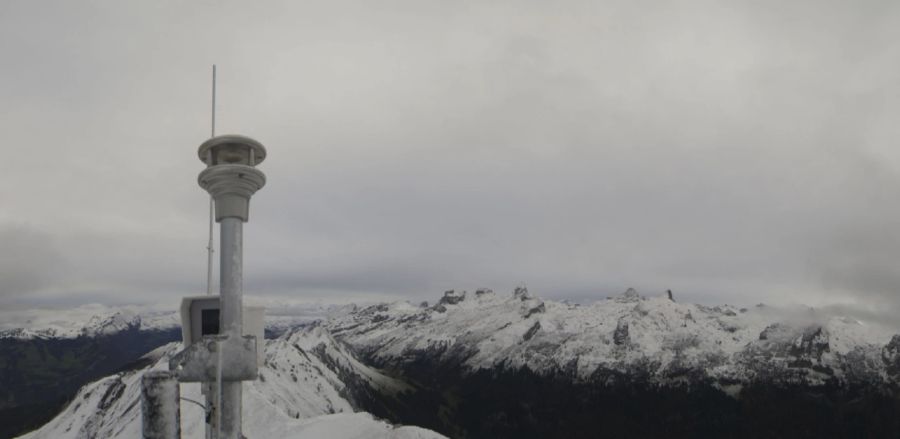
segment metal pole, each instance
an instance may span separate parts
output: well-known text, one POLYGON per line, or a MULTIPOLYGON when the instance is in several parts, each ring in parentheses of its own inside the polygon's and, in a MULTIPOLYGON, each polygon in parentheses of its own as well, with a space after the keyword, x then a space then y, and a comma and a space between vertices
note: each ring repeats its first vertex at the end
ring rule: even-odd
POLYGON ((181 435, 180 426, 180 392, 179 383, 174 373, 169 371, 151 371, 144 374, 141 381, 142 433, 143 439, 180 439, 181 435))
POLYGON ((212 283, 213 271, 212 267, 213 263, 214 244, 213 237, 214 201, 213 197, 210 197, 209 206, 210 210, 209 217, 209 233, 207 251, 208 249, 208 259, 207 282, 207 295, 212 295, 213 288, 212 283))
MULTIPOLYGON (((249 202, 252 195, 265 185, 266 179, 264 174, 253 166, 262 162, 266 156, 265 148, 258 142, 245 136, 230 135, 215 137, 204 142, 198 150, 198 156, 208 167, 198 175, 198 183, 214 197, 216 219, 220 224, 220 334, 226 336, 225 344, 219 343, 218 348, 223 354, 220 364, 224 363, 227 373, 235 372, 227 368, 232 365, 240 365, 240 349, 232 348, 227 352, 223 352, 227 345, 240 346, 243 333, 242 322, 242 226, 249 218, 249 202), (248 152, 246 156, 237 157, 253 157, 245 162, 234 162, 234 157, 229 155, 234 148, 248 152)), ((242 415, 242 380, 256 379, 254 367, 244 373, 239 371, 240 380, 222 382, 215 398, 222 402, 214 405, 219 433, 216 439, 241 439, 242 415)))
POLYGON ((207 411, 206 409, 205 428, 205 439, 216 439, 216 433, 218 430, 218 422, 219 417, 217 389, 215 382, 205 382, 200 385, 202 385, 201 392, 205 397, 207 411))
MULTIPOLYGON (((207 286, 207 295, 212 295, 213 260, 214 246, 213 238, 214 206, 214 198, 211 194, 209 206, 210 207, 209 220, 208 247, 207 245, 208 255, 207 286)), ((211 127, 211 137, 215 137, 216 95, 216 65, 212 65, 212 82, 211 127)), ((209 151, 207 160, 212 164, 212 151, 209 151)))
MULTIPOLYGON (((220 293, 221 309, 220 313, 221 323, 220 327, 221 333, 237 338, 242 336, 242 230, 243 222, 241 218, 235 217, 225 217, 220 222, 220 293)), ((242 381, 227 381, 222 383, 220 398, 222 403, 219 409, 220 420, 219 427, 220 434, 219 439, 241 439, 241 422, 242 381)))
MULTIPOLYGON (((215 433, 217 426, 214 420, 218 419, 217 396, 216 387, 209 383, 204 383, 203 388, 207 409, 207 415, 205 431, 205 439, 215 439, 215 433)), ((214 242, 214 197, 210 194, 209 207, 208 242, 207 295, 213 295, 213 286, 212 282, 213 278, 214 242)), ((211 137, 215 137, 216 95, 216 66, 215 63, 212 67, 211 117, 211 137)), ((207 154, 207 160, 210 165, 213 163, 213 155, 211 149, 207 154)))

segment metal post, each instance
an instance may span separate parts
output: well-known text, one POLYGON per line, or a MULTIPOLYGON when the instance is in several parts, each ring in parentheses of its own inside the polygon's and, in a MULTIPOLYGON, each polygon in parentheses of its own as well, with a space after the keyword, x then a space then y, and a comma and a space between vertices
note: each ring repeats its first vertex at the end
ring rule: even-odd
POLYGON ((142 433, 143 439, 180 439, 181 435, 180 426, 180 392, 179 383, 174 373, 169 371, 151 371, 144 374, 141 381, 142 433))
MULTIPOLYGON (((209 383, 203 383, 202 392, 205 397, 207 411, 207 415, 205 433, 205 439, 216 439, 215 435, 218 428, 217 420, 218 418, 218 405, 217 388, 209 383)), ((212 277, 213 279, 214 227, 215 209, 214 198, 211 194, 209 203, 210 209, 209 217, 208 246, 207 295, 212 295, 213 290, 212 277)), ((213 163, 213 155, 211 149, 207 154, 207 163, 213 163)), ((215 65, 213 68, 213 89, 215 89, 215 65)), ((213 91, 213 109, 214 111, 215 94, 213 91)), ((214 112, 213 110, 213 133, 214 131, 214 112)))
MULTIPOLYGON (((214 250, 213 245, 213 232, 214 210, 214 198, 211 194, 209 206, 210 206, 208 244, 207 248, 208 252, 207 294, 212 296, 212 276, 213 254, 214 250)), ((215 137, 216 81, 216 66, 212 65, 212 88, 211 123, 211 137, 215 137)), ((208 163, 212 164, 212 149, 207 153, 207 159, 208 163)))
MULTIPOLYGON (((234 337, 239 337, 243 336, 242 327, 242 219, 235 217, 226 217, 220 221, 220 261, 221 333, 234 337)), ((242 381, 227 381, 222 383, 221 393, 220 422, 220 439, 241 439, 241 420, 242 381)))
POLYGON ((207 410, 205 422, 205 439, 216 439, 216 433, 218 430, 218 418, 219 414, 218 407, 218 395, 216 385, 214 382, 203 382, 201 385, 201 392, 205 397, 205 401, 207 410))
POLYGON ((247 350, 243 340, 242 267, 242 227, 249 217, 249 201, 253 194, 265 185, 265 175, 254 167, 265 159, 266 151, 262 144, 247 137, 236 135, 227 135, 210 138, 199 147, 198 156, 208 167, 198 175, 198 182, 215 200, 215 218, 220 225, 220 334, 226 336, 224 340, 219 340, 217 350, 219 357, 217 383, 221 383, 214 406, 216 415, 211 424, 217 425, 219 434, 216 439, 242 439, 242 380, 256 379, 256 352, 252 352, 254 361, 250 367, 245 367, 247 350), (231 377, 222 381, 222 375, 231 377))

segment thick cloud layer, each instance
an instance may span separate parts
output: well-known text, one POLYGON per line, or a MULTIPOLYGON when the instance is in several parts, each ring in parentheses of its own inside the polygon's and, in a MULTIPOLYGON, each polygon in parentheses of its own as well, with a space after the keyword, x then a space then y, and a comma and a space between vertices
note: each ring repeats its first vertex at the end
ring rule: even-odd
POLYGON ((893 1, 697 2, 572 1, 554 2, 224 2, 89 3, 8 1, 0 5, 0 128, 3 138, 0 179, 3 301, 10 307, 38 303, 169 301, 205 290, 206 197, 194 180, 201 167, 194 150, 209 134, 209 67, 219 64, 219 131, 251 135, 267 145, 269 185, 254 197, 246 237, 246 286, 248 293, 329 299, 397 297, 431 299, 444 289, 488 286, 501 291, 523 283, 542 296, 590 301, 633 286, 649 294, 672 288, 681 299, 704 302, 832 304, 871 312, 900 310, 900 208, 898 204, 900 85, 900 5, 893 1))

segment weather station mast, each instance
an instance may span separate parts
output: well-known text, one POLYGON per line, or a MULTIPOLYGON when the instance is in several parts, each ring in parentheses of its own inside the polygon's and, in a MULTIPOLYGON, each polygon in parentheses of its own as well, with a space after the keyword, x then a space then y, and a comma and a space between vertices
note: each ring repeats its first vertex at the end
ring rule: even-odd
POLYGON ((257 380, 263 340, 264 309, 256 307, 243 307, 243 224, 249 220, 249 199, 266 184, 266 176, 255 167, 266 159, 266 149, 260 142, 242 135, 215 135, 215 65, 213 71, 213 124, 212 137, 201 144, 197 154, 206 167, 198 176, 198 183, 211 197, 210 215, 209 264, 207 276, 207 296, 184 297, 181 306, 182 330, 184 349, 169 359, 169 371, 147 372, 142 379, 142 401, 143 437, 151 439, 180 439, 180 402, 185 400, 203 407, 206 417, 206 439, 242 439, 242 381, 257 380), (219 264, 219 296, 212 295, 212 218, 220 227, 219 264), (206 402, 202 403, 181 397, 179 383, 196 382, 201 383, 206 402))
MULTIPOLYGON (((220 225, 220 334, 237 339, 243 337, 243 225, 249 218, 249 201, 253 194, 264 186, 266 181, 265 175, 254 167, 265 159, 266 151, 262 144, 248 137, 237 135, 224 135, 211 138, 200 146, 198 154, 207 167, 198 177, 199 185, 213 197, 215 206, 215 219, 220 225)), ((221 403, 218 407, 220 415, 219 439, 241 438, 242 381, 226 381, 222 383, 219 396, 221 403)))

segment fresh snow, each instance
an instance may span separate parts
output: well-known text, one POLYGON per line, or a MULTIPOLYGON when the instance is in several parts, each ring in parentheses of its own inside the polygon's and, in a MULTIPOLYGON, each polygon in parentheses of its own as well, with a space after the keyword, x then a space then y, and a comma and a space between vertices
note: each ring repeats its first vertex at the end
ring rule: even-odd
MULTIPOLYGON (((360 363, 322 327, 316 326, 295 331, 265 343, 265 364, 260 370, 260 379, 244 384, 244 434, 250 438, 361 438, 424 439, 443 438, 439 434, 418 427, 390 425, 363 412, 355 412, 350 402, 342 396, 347 385, 330 365, 340 365, 376 387, 401 390, 403 385, 360 363)), ((149 354, 147 358, 157 358, 156 363, 144 370, 121 373, 89 384, 81 389, 70 404, 53 420, 38 430, 24 435, 21 439, 73 439, 86 437, 121 438, 135 438, 141 436, 140 378, 147 370, 165 370, 170 356, 180 350, 180 344, 172 343, 149 354)), ((183 401, 181 408, 182 438, 204 438, 203 412, 199 406, 183 401)), ((199 384, 181 384, 182 398, 203 401, 199 384)))
POLYGON ((699 377, 726 384, 769 379, 801 380, 816 385, 830 379, 849 379, 848 372, 868 374, 868 378, 883 375, 882 350, 894 334, 887 328, 807 308, 795 309, 760 306, 740 310, 726 305, 711 307, 673 301, 666 297, 644 297, 630 289, 622 295, 583 306, 535 298, 522 288, 510 295, 483 290, 473 294, 450 290, 432 307, 417 307, 404 302, 372 306, 330 319, 327 324, 335 335, 379 364, 403 362, 424 355, 445 360, 459 360, 470 369, 506 368, 512 370, 527 368, 541 374, 569 373, 576 379, 587 380, 634 376, 636 370, 649 373, 653 380, 662 383, 686 382, 699 377))
POLYGON ((137 306, 110 307, 98 304, 89 304, 73 308, 59 309, 0 310, 0 338, 16 338, 20 339, 43 338, 75 338, 81 336, 96 336, 109 335, 129 329, 152 330, 162 330, 180 327, 180 319, 176 313, 163 311, 137 306))

